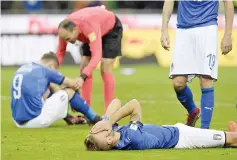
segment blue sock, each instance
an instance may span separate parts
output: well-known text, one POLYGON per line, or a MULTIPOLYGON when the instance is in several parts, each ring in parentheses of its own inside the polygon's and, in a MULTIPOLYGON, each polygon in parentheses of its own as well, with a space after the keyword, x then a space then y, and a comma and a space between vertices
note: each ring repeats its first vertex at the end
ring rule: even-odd
POLYGON ((185 107, 189 114, 191 114, 195 111, 196 107, 196 106, 193 100, 193 96, 192 92, 188 86, 186 84, 185 88, 184 88, 181 90, 175 90, 177 97, 181 104, 185 107))
POLYGON ((96 115, 94 112, 89 106, 83 98, 82 100, 82 97, 77 93, 79 92, 75 92, 75 93, 71 100, 70 101, 71 107, 75 110, 82 113, 90 120, 95 120, 93 119, 97 116, 96 115))
POLYGON ((204 88, 202 89, 201 106, 201 128, 205 129, 209 129, 212 117, 213 110, 214 104, 214 88, 204 88))

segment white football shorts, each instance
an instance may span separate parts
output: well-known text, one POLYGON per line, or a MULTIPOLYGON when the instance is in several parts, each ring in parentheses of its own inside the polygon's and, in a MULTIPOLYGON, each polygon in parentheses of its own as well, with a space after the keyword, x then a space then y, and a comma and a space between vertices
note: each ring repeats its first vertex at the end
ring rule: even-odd
POLYGON ((172 61, 170 67, 170 74, 169 76, 172 80, 173 76, 184 75, 188 76, 189 83, 193 78, 197 76, 206 75, 211 76, 215 80, 217 80, 218 72, 218 27, 215 25, 211 25, 207 26, 187 29, 177 29, 176 33, 176 37, 175 44, 172 57, 172 61))
POLYGON ((17 127, 22 128, 45 128, 49 126, 58 120, 60 120, 66 117, 67 116, 68 106, 68 95, 66 91, 62 90, 60 90, 52 95, 52 96, 45 100, 41 113, 39 116, 33 119, 22 125, 19 125, 16 121, 15 123, 17 127))
POLYGON ((178 124, 173 125, 179 129, 179 139, 178 143, 174 148, 181 149, 185 149, 204 148, 211 148, 224 147, 226 139, 226 137, 225 132, 208 129, 203 129, 191 127, 185 125, 180 123, 176 123, 178 124))

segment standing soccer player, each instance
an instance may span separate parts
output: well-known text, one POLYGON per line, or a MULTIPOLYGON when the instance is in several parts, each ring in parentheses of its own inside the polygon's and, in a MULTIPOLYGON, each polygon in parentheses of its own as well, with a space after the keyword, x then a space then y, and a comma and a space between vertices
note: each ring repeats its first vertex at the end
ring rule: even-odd
MULTIPOLYGON (((218 30, 217 21, 219 2, 217 1, 196 1, 179 1, 177 22, 178 20, 175 45, 174 47, 172 61, 170 68, 170 74, 169 76, 172 80, 174 89, 178 99, 188 112, 187 126, 195 126, 195 124, 200 115, 200 111, 193 102, 193 95, 190 89, 185 83, 190 82, 197 75, 200 79, 200 86, 202 91, 201 104, 201 128, 209 128, 212 117, 214 102, 214 94, 213 81, 217 81, 218 65, 218 30)), ((222 54, 225 55, 232 50, 232 38, 231 40, 234 9, 232 1, 224 0, 225 10, 225 16, 226 20, 225 33, 221 44, 222 54)), ((173 9, 174 1, 168 0, 164 2, 162 21, 162 25, 161 44, 165 50, 169 50, 170 46, 170 43, 168 31, 168 25, 173 9)))
POLYGON ((74 43, 78 40, 83 42, 82 49, 82 60, 80 68, 81 72, 81 75, 79 79, 79 84, 82 88, 82 95, 89 105, 91 104, 92 84, 92 72, 101 60, 101 74, 104 84, 104 93, 105 111, 108 104, 114 99, 114 93, 115 83, 113 73, 112 75, 113 64, 117 56, 121 56, 121 42, 123 29, 120 20, 116 17, 114 13, 102 7, 89 7, 77 11, 72 13, 64 20, 60 23, 58 28, 59 40, 59 44, 57 52, 57 56, 61 65, 65 54, 66 47, 68 42, 74 43))

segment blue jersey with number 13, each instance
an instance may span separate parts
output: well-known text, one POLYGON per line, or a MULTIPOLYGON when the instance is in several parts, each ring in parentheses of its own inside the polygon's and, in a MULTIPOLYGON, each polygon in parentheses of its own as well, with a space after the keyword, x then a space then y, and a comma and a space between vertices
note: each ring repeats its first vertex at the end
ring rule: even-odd
POLYGON ((60 84, 63 82, 64 78, 61 74, 55 71, 36 63, 30 63, 20 67, 16 72, 13 78, 12 84, 11 87, 11 102, 12 116, 15 121, 20 124, 30 120, 38 116, 41 112, 43 104, 43 95, 46 91, 48 89, 49 85, 52 81, 52 83, 60 84))

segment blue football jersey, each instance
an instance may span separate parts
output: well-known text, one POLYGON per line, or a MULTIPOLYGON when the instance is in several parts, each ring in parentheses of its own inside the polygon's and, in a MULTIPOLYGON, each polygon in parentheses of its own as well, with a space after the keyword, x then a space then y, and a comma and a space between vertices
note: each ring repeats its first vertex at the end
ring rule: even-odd
POLYGON ((14 120, 20 124, 21 124, 38 116, 41 112, 43 104, 43 95, 46 91, 48 88, 50 83, 52 82, 53 83, 60 84, 64 81, 64 76, 57 72, 41 65, 39 64, 34 63, 30 63, 22 66, 17 70, 13 78, 11 86, 11 102, 12 116, 14 120))
POLYGON ((121 134, 121 136, 119 141, 114 147, 114 149, 125 150, 138 150, 153 149, 172 148, 176 146, 178 142, 179 138, 179 131, 177 127, 169 126, 159 126, 151 124, 146 124, 142 125, 141 123, 131 123, 131 124, 120 127, 113 129, 121 134))
POLYGON ((217 25, 218 10, 219 6, 219 2, 217 1, 210 0, 206 1, 200 0, 193 0, 189 1, 185 0, 183 1, 179 1, 177 19, 178 23, 177 24, 177 28, 190 28, 206 26, 213 25, 217 25))

